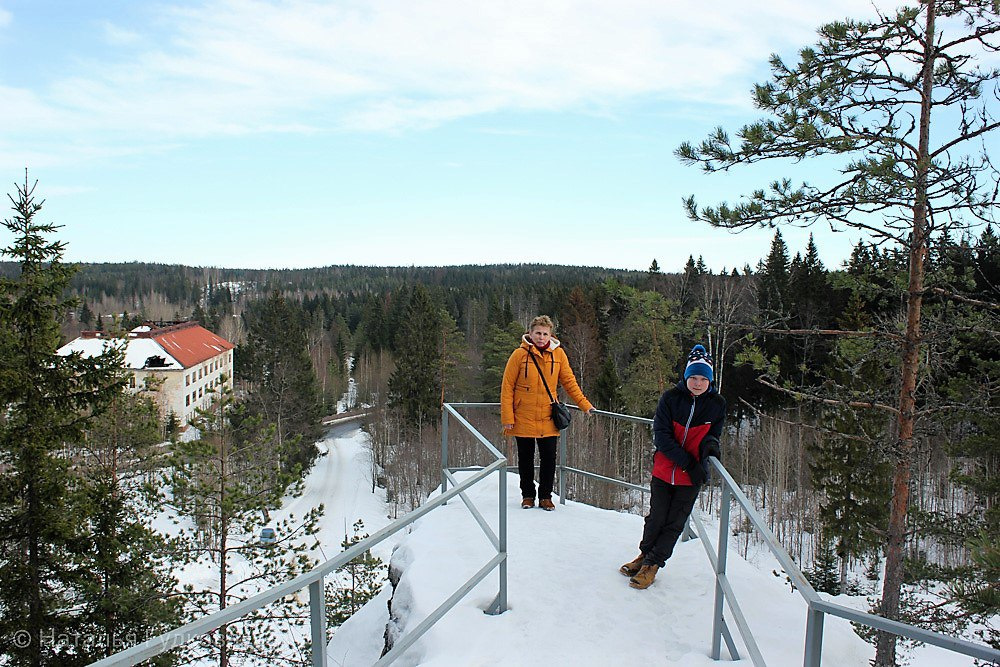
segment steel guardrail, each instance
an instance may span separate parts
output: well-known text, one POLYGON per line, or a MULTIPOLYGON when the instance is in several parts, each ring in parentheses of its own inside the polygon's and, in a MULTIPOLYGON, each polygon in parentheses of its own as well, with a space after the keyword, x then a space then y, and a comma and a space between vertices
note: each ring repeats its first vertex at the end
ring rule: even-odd
MULTIPOLYGON (((375 664, 382 666, 392 662, 494 569, 501 567, 500 591, 487 613, 501 613, 506 610, 506 531, 505 500, 507 459, 487 441, 489 451, 498 459, 449 490, 442 489, 441 494, 315 568, 284 583, 261 592, 247 599, 92 663, 89 667, 121 667, 130 666, 182 646, 197 638, 235 621, 286 596, 308 587, 310 595, 310 631, 313 667, 326 667, 326 622, 323 579, 386 539, 453 498, 465 496, 465 491, 496 472, 502 477, 499 486, 500 511, 503 515, 498 535, 491 530, 485 533, 492 544, 502 546, 497 555, 470 579, 461 585, 458 591, 428 617, 434 620, 428 624, 426 620, 402 637, 392 649, 375 664)), ((488 528, 478 511, 472 513, 481 527, 488 528)))

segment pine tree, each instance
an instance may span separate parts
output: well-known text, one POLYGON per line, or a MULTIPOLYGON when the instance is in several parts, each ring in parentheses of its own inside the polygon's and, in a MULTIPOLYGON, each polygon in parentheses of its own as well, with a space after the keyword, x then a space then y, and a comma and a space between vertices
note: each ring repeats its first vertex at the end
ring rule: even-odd
MULTIPOLYGON (((314 534, 323 506, 313 508, 300 518, 290 516, 273 527, 278 535, 275 544, 260 544, 256 538, 269 511, 278 505, 284 493, 298 495, 302 489, 301 477, 274 468, 272 450, 278 448, 273 428, 262 427, 260 419, 248 415, 245 406, 237 402, 229 389, 216 392, 209 410, 199 410, 194 425, 202 435, 198 441, 175 443, 170 476, 173 506, 197 525, 197 534, 184 536, 191 558, 211 563, 218 577, 214 585, 199 589, 190 586, 186 591, 194 614, 201 616, 230 606, 255 592, 288 580, 314 564, 306 538, 314 534)), ((272 665, 280 659, 274 618, 289 624, 302 623, 289 599, 239 619, 198 640, 194 653, 201 658, 212 656, 219 667, 226 667, 235 656, 241 663, 272 665)))
MULTIPOLYGON (((903 334, 895 345, 899 360, 894 380, 896 405, 890 409, 897 423, 889 446, 895 466, 886 542, 886 571, 879 612, 890 619, 899 617, 904 570, 903 560, 919 404, 927 262, 931 236, 953 226, 987 218, 995 203, 996 181, 985 138, 1000 127, 991 103, 997 93, 1000 69, 981 67, 970 53, 995 51, 1000 45, 1000 8, 994 0, 924 1, 916 8, 903 8, 872 21, 843 21, 822 26, 817 46, 800 50, 798 63, 788 67, 778 56, 771 57, 772 80, 755 87, 754 102, 770 116, 741 129, 735 145, 720 127, 697 147, 685 142, 676 155, 711 172, 770 159, 806 160, 815 156, 832 156, 845 166, 829 173, 832 183, 794 185, 790 178, 778 179, 739 204, 700 208, 691 197, 685 203, 690 217, 730 229, 786 224, 801 226, 823 221, 838 229, 861 229, 877 241, 899 248, 907 259, 903 334), (947 211, 947 215, 932 217, 930 211, 947 211)), ((896 635, 879 632, 875 667, 895 665, 896 635)))
POLYGON ((675 370, 680 354, 675 334, 676 325, 668 302, 656 292, 642 292, 622 286, 617 289, 613 297, 619 303, 617 316, 623 318, 613 326, 614 334, 609 337, 609 347, 621 380, 620 396, 626 412, 638 415, 651 415, 662 392, 676 381, 677 374, 675 370))
POLYGON ((71 664, 74 659, 42 636, 72 630, 79 620, 68 611, 79 595, 84 574, 78 567, 89 546, 81 535, 80 509, 72 493, 78 483, 65 455, 80 443, 88 416, 102 412, 125 385, 120 351, 114 350, 92 358, 56 355, 60 340, 59 322, 77 304, 63 297, 75 269, 62 263, 64 243, 46 240, 59 227, 36 221, 43 204, 36 199, 27 179, 12 199, 14 215, 2 224, 14 238, 1 254, 18 262, 20 271, 16 278, 0 280, 0 405, 5 407, 0 423, 0 651, 15 665, 71 664), (14 633, 26 633, 30 641, 13 643, 14 633))
MULTIPOLYGON (((328 627, 332 629, 341 625, 381 591, 385 580, 384 562, 367 551, 363 555, 354 559, 338 571, 343 577, 341 585, 331 582, 326 585, 326 610, 328 627)), ((345 537, 341 544, 342 550, 346 550, 368 537, 364 530, 364 522, 359 518, 352 526, 353 535, 345 537)))

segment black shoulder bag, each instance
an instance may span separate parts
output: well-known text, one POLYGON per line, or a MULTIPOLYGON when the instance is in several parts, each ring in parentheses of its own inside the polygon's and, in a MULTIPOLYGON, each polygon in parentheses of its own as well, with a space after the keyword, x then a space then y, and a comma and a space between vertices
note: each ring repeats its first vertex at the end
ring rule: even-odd
POLYGON ((560 430, 566 429, 570 424, 572 415, 566 405, 556 400, 552 393, 549 389, 543 373, 534 354, 533 355, 529 349, 528 353, 535 365, 551 402, 551 417, 556 427, 560 430))

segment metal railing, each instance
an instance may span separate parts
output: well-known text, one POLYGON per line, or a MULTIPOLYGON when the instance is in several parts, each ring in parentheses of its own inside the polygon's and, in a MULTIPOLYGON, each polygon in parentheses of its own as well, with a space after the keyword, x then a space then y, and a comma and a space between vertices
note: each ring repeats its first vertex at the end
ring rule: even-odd
POLYGON ((397 640, 391 649, 374 664, 380 667, 390 664, 494 570, 499 567, 499 592, 485 613, 500 614, 507 610, 506 493, 507 458, 487 440, 450 406, 445 405, 442 451, 447 451, 447 414, 454 414, 496 460, 459 483, 449 471, 443 470, 444 478, 451 480, 453 487, 450 491, 442 484, 441 494, 312 570, 236 604, 208 615, 93 663, 90 667, 118 667, 129 666, 184 645, 227 624, 238 620, 254 611, 305 588, 309 589, 311 657, 312 667, 327 667, 326 608, 323 578, 340 569, 373 547, 455 497, 462 499, 487 537, 497 549, 497 554, 416 627, 397 640), (494 533, 464 492, 495 473, 499 476, 498 506, 499 520, 498 532, 494 533))
MULTIPOLYGON (((1000 651, 984 645, 920 628, 824 600, 819 596, 739 486, 718 459, 710 457, 709 462, 721 480, 719 531, 717 550, 713 551, 710 539, 697 511, 692 513, 691 520, 711 562, 715 577, 711 658, 720 660, 723 639, 733 661, 741 658, 724 615, 724 603, 728 606, 750 659, 756 667, 766 664, 728 578, 726 569, 731 508, 734 499, 764 543, 775 557, 807 605, 803 667, 820 667, 822 658, 823 627, 826 614, 975 658, 1000 665, 1000 651)), ((577 474, 627 488, 648 493, 650 488, 566 466, 565 430, 559 438, 559 460, 557 466, 559 475, 560 503, 565 503, 565 473, 577 474)), ((598 410, 595 414, 652 425, 651 419, 598 410)))
MULTIPOLYGON (((456 496, 462 500, 498 553, 422 622, 399 640, 375 665, 389 665, 494 570, 499 568, 499 591, 485 612, 498 615, 507 609, 507 567, 506 458, 456 408, 496 408, 498 403, 458 403, 443 405, 441 466, 442 474, 440 495, 311 571, 239 603, 92 664, 97 667, 132 665, 184 644, 303 588, 309 587, 313 667, 326 666, 324 577, 456 496), (448 466, 448 435, 450 419, 454 418, 496 459, 484 468, 454 468, 448 466), (498 530, 494 532, 464 491, 496 472, 498 476, 498 530), (460 483, 453 474, 460 470, 474 473, 460 483)), ((723 607, 727 606, 752 663, 758 667, 766 664, 729 580, 726 572, 731 505, 734 499, 807 604, 803 666, 821 666, 824 619, 827 614, 975 658, 1000 664, 1000 652, 987 646, 929 631, 822 600, 722 464, 713 457, 708 460, 721 480, 719 536, 715 551, 698 511, 690 518, 712 564, 715 580, 711 658, 719 661, 723 640, 733 661, 742 659, 726 620, 723 607)), ((566 474, 575 474, 649 494, 648 487, 566 466, 566 430, 560 434, 558 461, 560 503, 566 504, 566 474)), ((651 425, 653 420, 595 409, 595 414, 651 425)))

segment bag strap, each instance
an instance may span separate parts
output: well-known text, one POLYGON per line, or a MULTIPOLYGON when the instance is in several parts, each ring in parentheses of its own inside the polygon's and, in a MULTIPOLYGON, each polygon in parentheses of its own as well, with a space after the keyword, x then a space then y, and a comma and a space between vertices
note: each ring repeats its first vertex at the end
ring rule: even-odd
POLYGON ((537 360, 530 350, 528 350, 527 353, 531 358, 535 365, 539 373, 541 379, 551 402, 555 404, 556 400, 552 393, 549 389, 543 373, 539 365, 537 360))

